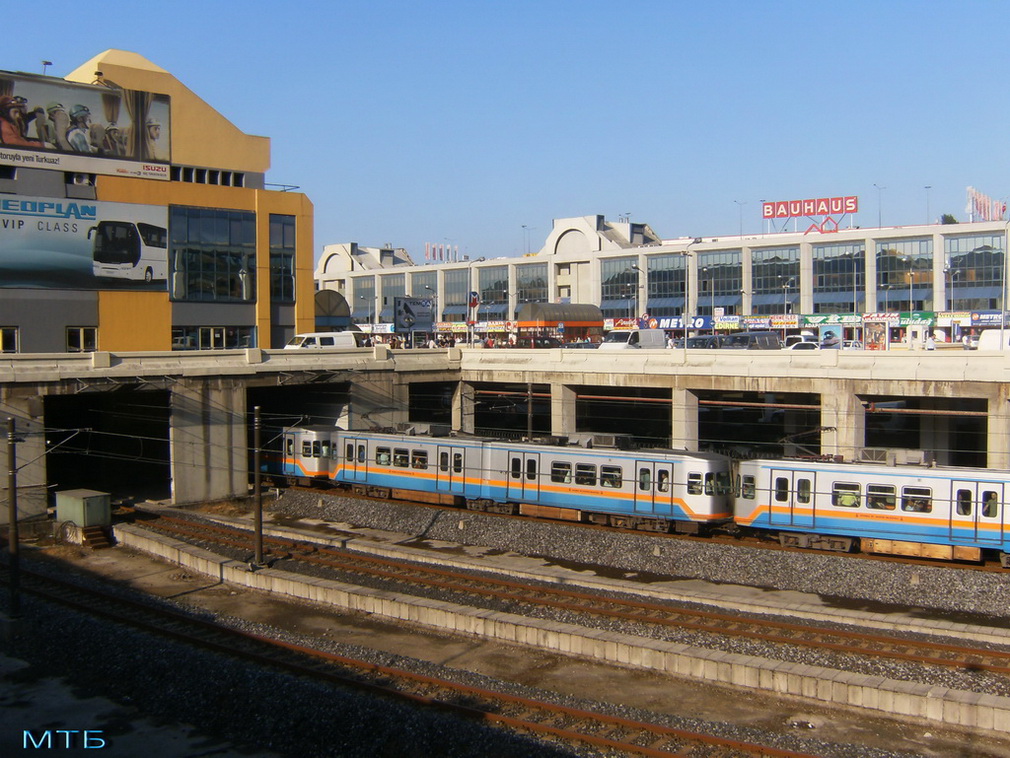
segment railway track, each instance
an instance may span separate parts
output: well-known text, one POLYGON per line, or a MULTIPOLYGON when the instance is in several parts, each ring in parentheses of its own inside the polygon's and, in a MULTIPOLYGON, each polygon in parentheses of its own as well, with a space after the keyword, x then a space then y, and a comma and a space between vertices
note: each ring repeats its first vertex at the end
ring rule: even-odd
MULTIPOLYGON (((242 659, 258 667, 281 671, 321 683, 355 690, 371 696, 387 698, 531 735, 549 744, 582 744, 627 755, 701 757, 712 758, 755 755, 788 758, 811 758, 810 754, 755 744, 559 705, 544 701, 466 685, 335 654, 235 629, 168 607, 52 577, 21 568, 23 591, 77 611, 228 656, 242 659)), ((8 576, 4 568, 0 575, 5 583, 8 576)))
MULTIPOLYGON (((306 541, 265 536, 264 545, 273 560, 283 559, 312 565, 370 580, 399 583, 406 591, 429 590, 453 594, 462 604, 490 601, 517 605, 527 610, 534 608, 560 610, 599 618, 633 622, 647 627, 684 630, 726 637, 748 638, 776 644, 797 646, 835 653, 876 657, 929 666, 1010 676, 1010 650, 880 633, 681 606, 635 598, 626 598, 486 576, 322 546, 306 541)), ((233 549, 249 549, 251 532, 234 527, 163 515, 143 524, 181 539, 197 540, 233 549)))

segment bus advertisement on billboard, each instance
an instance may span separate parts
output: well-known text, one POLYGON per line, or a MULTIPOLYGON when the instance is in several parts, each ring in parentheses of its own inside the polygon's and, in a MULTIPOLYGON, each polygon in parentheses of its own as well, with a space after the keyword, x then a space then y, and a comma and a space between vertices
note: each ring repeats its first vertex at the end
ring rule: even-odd
POLYGON ((167 288, 168 257, 167 208, 159 206, 44 198, 0 197, 0 287, 163 290, 167 288))
POLYGON ((115 175, 168 180, 170 157, 170 98, 166 95, 122 89, 104 84, 84 85, 46 77, 0 72, 0 165, 53 170, 75 173, 115 175))

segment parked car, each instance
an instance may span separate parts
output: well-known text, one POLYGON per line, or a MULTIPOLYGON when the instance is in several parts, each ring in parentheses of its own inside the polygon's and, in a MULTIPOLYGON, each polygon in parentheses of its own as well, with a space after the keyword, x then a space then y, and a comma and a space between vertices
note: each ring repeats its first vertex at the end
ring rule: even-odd
POLYGON ((783 349, 793 351, 805 351, 820 350, 821 348, 818 342, 804 341, 799 341, 787 346, 783 349))
POLYGON ((728 335, 724 339, 721 346, 722 349, 772 349, 777 350, 781 348, 781 340, 776 332, 763 331, 765 332, 740 332, 728 335))
POLYGON ((574 342, 566 343, 562 346, 566 349, 596 349, 599 347, 599 343, 590 342, 574 342))
POLYGON ((717 349, 721 347, 723 335, 698 335, 700 336, 688 337, 687 344, 688 349, 717 349))
POLYGON ((513 347, 518 348, 537 348, 546 349, 559 348, 563 347, 562 343, 557 338, 548 336, 522 336, 517 338, 513 347))
POLYGON ((863 346, 860 341, 852 340, 845 340, 842 345, 842 349, 858 350, 862 350, 863 346))

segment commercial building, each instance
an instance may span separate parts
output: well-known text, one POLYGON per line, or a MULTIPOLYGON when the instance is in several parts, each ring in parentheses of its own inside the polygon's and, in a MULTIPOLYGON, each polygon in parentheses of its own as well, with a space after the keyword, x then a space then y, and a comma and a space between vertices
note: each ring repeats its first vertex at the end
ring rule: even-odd
POLYGON ((840 228, 828 225, 801 231, 663 240, 646 224, 589 216, 557 220, 539 252, 516 258, 433 261, 416 266, 404 252, 396 256, 350 256, 348 245, 327 246, 316 270, 317 287, 341 292, 350 304, 352 321, 387 330, 385 315, 394 295, 434 296, 440 330, 459 331, 468 320, 480 334, 512 331, 521 323, 522 308, 529 303, 577 303, 598 305, 608 328, 630 325, 646 314, 653 325, 676 332, 685 328, 699 331, 750 328, 796 329, 833 323, 857 338, 867 322, 888 324, 896 337, 917 336, 936 328, 949 337, 1004 322, 1006 282, 1005 252, 1006 224, 1000 221, 875 228, 840 228), (479 304, 470 306, 474 291, 479 304))
POLYGON ((0 71, 0 348, 5 352, 133 351, 279 347, 295 332, 311 330, 313 322, 313 208, 303 193, 267 189, 266 173, 270 165, 270 139, 244 133, 165 70, 132 52, 108 49, 63 78, 0 71))

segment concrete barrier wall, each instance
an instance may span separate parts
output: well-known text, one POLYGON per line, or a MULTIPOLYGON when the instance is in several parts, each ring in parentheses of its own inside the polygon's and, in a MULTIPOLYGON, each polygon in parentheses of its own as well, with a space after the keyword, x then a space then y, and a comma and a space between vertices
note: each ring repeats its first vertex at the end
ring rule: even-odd
POLYGON ((119 542, 228 583, 281 594, 349 610, 368 613, 436 629, 589 658, 606 663, 649 669, 717 684, 744 687, 780 695, 802 697, 826 703, 856 707, 904 717, 914 717, 955 726, 1010 732, 1010 699, 797 664, 764 659, 586 628, 574 625, 473 608, 303 576, 272 569, 251 570, 249 566, 169 538, 127 525, 115 527, 119 542))

